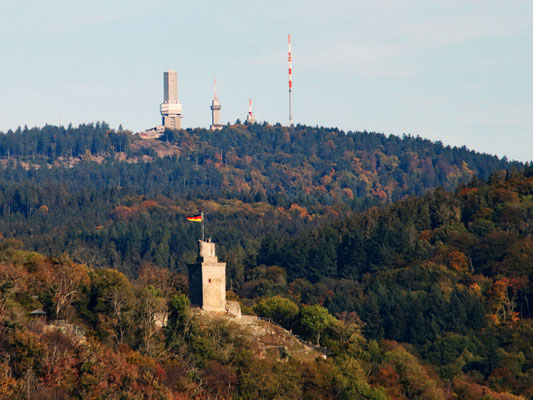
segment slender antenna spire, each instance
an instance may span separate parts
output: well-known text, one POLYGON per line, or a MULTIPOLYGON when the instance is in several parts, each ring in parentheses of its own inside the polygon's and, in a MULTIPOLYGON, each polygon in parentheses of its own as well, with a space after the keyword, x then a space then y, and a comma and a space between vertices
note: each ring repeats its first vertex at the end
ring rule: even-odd
POLYGON ((289 33, 288 38, 288 72, 289 100, 289 126, 293 127, 292 106, 292 63, 291 42, 291 36, 289 33))
POLYGON ((221 123, 220 122, 220 115, 221 105, 218 99, 217 94, 217 85, 216 78, 214 78, 214 96, 211 107, 210 107, 212 111, 212 123, 210 128, 212 131, 221 130, 223 127, 221 123))

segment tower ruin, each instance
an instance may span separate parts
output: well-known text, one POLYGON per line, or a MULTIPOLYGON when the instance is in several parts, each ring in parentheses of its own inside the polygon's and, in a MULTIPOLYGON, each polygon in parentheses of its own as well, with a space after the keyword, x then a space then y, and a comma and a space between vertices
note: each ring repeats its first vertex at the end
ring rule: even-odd
POLYGON ((215 252, 215 244, 209 240, 205 241, 199 240, 199 254, 197 262, 188 266, 189 280, 189 297, 192 305, 201 307, 204 311, 216 311, 227 312, 226 301, 226 263, 219 262, 215 252))

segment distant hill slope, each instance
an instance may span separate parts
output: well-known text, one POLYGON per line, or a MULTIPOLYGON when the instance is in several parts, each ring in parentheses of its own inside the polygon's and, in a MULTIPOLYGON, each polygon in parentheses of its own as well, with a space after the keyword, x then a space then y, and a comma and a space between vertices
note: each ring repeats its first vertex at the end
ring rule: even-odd
POLYGON ((221 254, 228 262, 232 287, 239 287, 244 282, 245 266, 253 264, 261 240, 266 233, 274 235, 293 234, 356 210, 387 203, 409 194, 421 193, 439 185, 452 189, 460 182, 470 181, 475 174, 486 178, 495 170, 524 166, 461 148, 451 148, 424 139, 407 136, 403 138, 363 132, 342 132, 334 129, 297 126, 292 135, 286 127, 265 125, 233 125, 216 132, 201 129, 166 132, 161 140, 145 141, 127 132, 111 130, 104 122, 68 128, 49 126, 0 134, 0 231, 4 236, 18 238, 31 248, 50 255, 70 251, 78 261, 96 265, 113 267, 133 276, 141 264, 148 262, 177 271, 185 271, 184 265, 193 255, 199 226, 185 221, 184 216, 203 209, 208 215, 208 234, 219 242, 221 254))
POLYGON ((61 183, 71 188, 128 187, 138 194, 153 195, 164 193, 175 199, 190 196, 217 198, 237 198, 246 202, 267 201, 272 205, 346 204, 353 208, 393 201, 406 195, 420 194, 432 187, 454 188, 459 182, 470 181, 474 175, 485 180, 493 171, 514 166, 520 168, 522 164, 460 148, 454 148, 417 137, 407 136, 401 137, 365 132, 344 132, 331 128, 297 126, 293 134, 280 125, 233 125, 216 132, 203 129, 167 131, 160 141, 143 141, 126 133, 113 131, 104 123, 68 128, 49 126, 39 129, 27 129, 0 135, 0 158, 4 167, 0 171, 0 181, 61 183))

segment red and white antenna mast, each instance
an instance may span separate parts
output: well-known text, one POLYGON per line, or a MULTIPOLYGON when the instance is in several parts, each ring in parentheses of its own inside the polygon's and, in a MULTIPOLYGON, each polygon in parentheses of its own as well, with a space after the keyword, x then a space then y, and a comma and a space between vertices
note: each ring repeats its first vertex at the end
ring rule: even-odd
POLYGON ((252 101, 253 100, 249 99, 249 109, 246 122, 249 124, 254 124, 256 123, 255 116, 253 113, 252 108, 252 101))
POLYGON ((292 63, 291 42, 291 37, 289 33, 288 38, 288 74, 289 96, 289 126, 293 126, 292 107, 292 63))

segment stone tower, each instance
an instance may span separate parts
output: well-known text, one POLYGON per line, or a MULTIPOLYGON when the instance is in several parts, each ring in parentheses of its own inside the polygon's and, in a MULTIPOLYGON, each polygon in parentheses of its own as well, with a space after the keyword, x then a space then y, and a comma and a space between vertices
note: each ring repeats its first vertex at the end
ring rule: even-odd
POLYGON ((217 130, 221 130, 223 127, 220 121, 220 115, 221 105, 219 101, 217 95, 217 91, 216 80, 215 78, 214 85, 214 98, 212 102, 211 108, 212 112, 212 123, 210 128, 212 131, 217 130))
POLYGON ((177 75, 175 71, 170 70, 165 72, 164 73, 164 100, 160 107, 162 118, 162 124, 165 128, 172 129, 181 129, 182 107, 178 100, 177 75))
POLYGON ((204 310, 226 312, 226 263, 219 263, 215 251, 215 244, 210 241, 203 241, 199 240, 199 255, 196 263, 188 265, 189 279, 189 294, 191 305, 199 306, 204 310))

